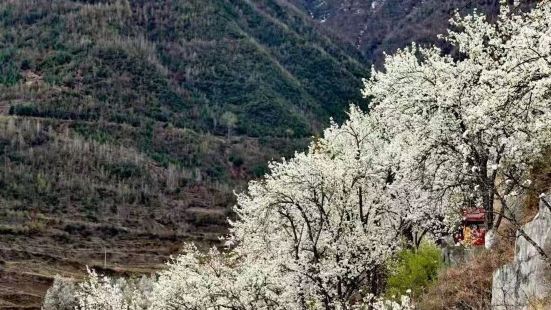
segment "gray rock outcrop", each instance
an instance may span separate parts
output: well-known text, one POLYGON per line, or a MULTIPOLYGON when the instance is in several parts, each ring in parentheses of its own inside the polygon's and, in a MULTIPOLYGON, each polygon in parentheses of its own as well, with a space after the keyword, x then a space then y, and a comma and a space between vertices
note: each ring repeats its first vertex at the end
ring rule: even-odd
MULTIPOLYGON (((492 309, 498 310, 535 309, 549 309, 547 308, 538 308, 533 304, 545 299, 549 299, 551 292, 551 271, 549 265, 531 244, 523 237, 517 233, 514 262, 504 266, 493 273, 492 302, 492 309)), ((523 230, 549 255, 551 255, 551 210, 541 201, 539 212, 533 220, 523 226, 523 230)))

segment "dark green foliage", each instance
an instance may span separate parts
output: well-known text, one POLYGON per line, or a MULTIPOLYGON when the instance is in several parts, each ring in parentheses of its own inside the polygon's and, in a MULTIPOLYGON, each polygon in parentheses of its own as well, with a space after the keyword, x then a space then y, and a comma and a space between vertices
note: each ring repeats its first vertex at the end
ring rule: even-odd
MULTIPOLYGON (((360 78, 366 74, 366 68, 356 60, 354 54, 344 50, 314 28, 302 15, 272 0, 249 1, 195 0, 182 2, 170 0, 155 2, 138 0, 120 1, 90 2, 63 0, 52 3, 24 0, 0 5, 0 35, 2 84, 12 87, 0 95, 0 102, 7 102, 13 115, 72 121, 72 129, 85 138, 98 142, 135 148, 164 168, 171 165, 193 169, 198 168, 202 175, 198 180, 229 182, 230 174, 224 147, 215 138, 206 144, 203 136, 212 134, 224 137, 228 134, 221 116, 228 111, 237 116, 237 122, 231 136, 261 137, 263 150, 277 150, 276 153, 256 153, 245 150, 242 160, 230 161, 233 167, 243 167, 250 177, 262 175, 265 170, 262 161, 292 154, 296 145, 301 145, 333 116, 339 118, 351 101, 359 101, 360 78), (126 128, 122 133, 112 132, 120 128, 126 128)), ((128 171, 115 169, 110 175, 124 179, 128 171)))
POLYGON ((387 281, 387 289, 386 294, 388 297, 405 295, 407 290, 411 290, 412 296, 419 296, 426 289, 429 284, 437 278, 438 272, 442 265, 441 251, 437 246, 427 243, 423 243, 418 250, 414 250, 406 249, 399 253, 394 261, 389 267, 390 275, 387 281))
POLYGON ((7 86, 11 86, 17 83, 21 78, 20 72, 16 62, 15 61, 15 53, 14 49, 8 48, 0 50, 0 83, 7 86))
POLYGON ((107 165, 106 169, 108 170, 111 175, 116 177, 120 179, 128 179, 134 177, 139 177, 144 174, 143 168, 131 162, 122 162, 120 163, 107 165))
POLYGON ((258 164, 254 166, 253 166, 251 170, 252 170, 252 174, 256 177, 261 177, 270 171, 269 170, 267 164, 258 164))
POLYGON ((244 159, 238 154, 231 154, 229 158, 229 161, 236 167, 241 167, 243 165, 244 161, 244 159))

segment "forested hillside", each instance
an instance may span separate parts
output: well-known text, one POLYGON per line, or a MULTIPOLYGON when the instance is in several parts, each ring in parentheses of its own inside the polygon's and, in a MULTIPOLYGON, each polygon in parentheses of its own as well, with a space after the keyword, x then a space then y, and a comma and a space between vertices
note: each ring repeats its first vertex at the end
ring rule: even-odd
POLYGON ((240 0, 146 1, 9 0, 0 2, 0 181, 0 306, 37 306, 55 273, 78 276, 86 265, 100 267, 112 272, 142 272, 152 270, 189 239, 215 243, 225 231, 229 207, 235 202, 233 190, 241 187, 251 178, 265 174, 267 161, 303 149, 312 135, 329 122, 329 116, 341 117, 350 102, 360 103, 360 77, 366 76, 367 70, 351 47, 326 36, 298 10, 274 0, 245 1, 240 0))

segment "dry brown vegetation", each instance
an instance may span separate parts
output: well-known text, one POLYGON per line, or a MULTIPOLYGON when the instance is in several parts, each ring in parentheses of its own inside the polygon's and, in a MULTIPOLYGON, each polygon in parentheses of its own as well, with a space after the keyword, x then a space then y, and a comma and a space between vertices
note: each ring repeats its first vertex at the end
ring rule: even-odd
POLYGON ((490 309, 492 280, 493 272, 499 267, 510 261, 513 255, 514 247, 509 243, 501 242, 499 247, 491 251, 484 250, 474 255, 466 262, 453 267, 450 267, 442 271, 437 280, 420 299, 418 308, 425 310, 434 310, 449 309, 468 310, 472 309, 483 310, 490 309))
POLYGON ((183 241, 196 240, 207 243, 215 243, 219 234, 224 233, 229 194, 211 187, 182 188, 190 174, 184 169, 171 166, 164 168, 131 147, 101 143, 83 138, 70 129, 70 124, 0 116, 0 149, 4 155, 0 172, 0 291, 0 308, 21 307, 38 307, 45 291, 56 274, 74 277, 81 277, 87 265, 111 273, 143 273, 158 269, 169 255, 175 253, 183 241), (204 213, 201 219, 197 219, 197 209, 204 213))

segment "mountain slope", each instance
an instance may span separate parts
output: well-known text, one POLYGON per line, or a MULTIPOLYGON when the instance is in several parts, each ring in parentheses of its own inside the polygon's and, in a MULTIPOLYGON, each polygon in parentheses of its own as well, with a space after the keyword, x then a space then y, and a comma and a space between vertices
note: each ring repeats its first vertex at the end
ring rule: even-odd
MULTIPOLYGON (((417 42, 422 44, 438 42, 437 35, 446 32, 449 25, 449 19, 457 10, 463 15, 477 10, 493 17, 498 13, 500 1, 494 0, 387 0, 289 0, 305 11, 314 19, 357 47, 366 58, 375 63, 380 64, 383 57, 383 52, 391 53, 397 49, 404 47, 412 42, 417 42)), ((528 6, 536 1, 524 1, 523 4, 528 6)))
POLYGON ((142 273, 155 269, 185 241, 194 240, 206 245, 216 244, 218 236, 225 233, 228 208, 234 201, 233 190, 242 188, 248 180, 263 175, 268 160, 292 155, 294 151, 305 147, 311 136, 328 123, 330 116, 343 117, 345 108, 350 102, 360 102, 360 78, 368 73, 353 48, 324 34, 301 12, 273 0, 193 0, 187 1, 61 0, 57 1, 9 0, 0 3, 0 239, 0 308, 36 308, 54 274, 79 277, 88 265, 112 273, 142 273))
POLYGON ((13 105, 14 114, 85 120, 102 120, 135 124, 148 120, 170 122, 179 127, 191 127, 202 131, 221 132, 220 118, 224 112, 231 111, 238 116, 237 129, 239 133, 258 136, 285 136, 285 130, 292 129, 295 136, 308 136, 319 124, 319 120, 340 113, 349 102, 360 100, 358 78, 365 75, 365 68, 337 45, 320 35, 300 16, 270 0, 250 2, 246 1, 119 1, 57 1, 53 4, 47 2, 23 1, 3 5, 3 70, 7 73, 6 84, 13 84, 25 78, 24 73, 35 73, 46 82, 49 89, 33 96, 26 93, 28 105, 13 105))

